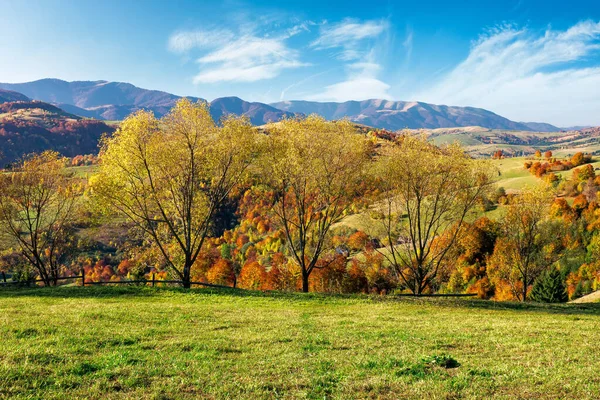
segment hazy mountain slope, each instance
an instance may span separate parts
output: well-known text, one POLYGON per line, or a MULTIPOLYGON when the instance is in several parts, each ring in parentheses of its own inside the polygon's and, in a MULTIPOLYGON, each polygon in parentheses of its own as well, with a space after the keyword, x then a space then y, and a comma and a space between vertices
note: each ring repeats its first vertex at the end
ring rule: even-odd
POLYGON ((211 115, 215 121, 219 121, 224 115, 232 114, 239 115, 244 115, 248 117, 253 125, 261 125, 270 122, 275 122, 280 120, 285 117, 293 117, 293 113, 286 112, 265 104, 256 102, 247 102, 237 97, 225 97, 213 100, 210 104, 211 115))
POLYGON ((396 130, 406 128, 416 129, 423 128, 433 129, 437 128, 471 126, 481 126, 493 129, 532 130, 527 125, 512 121, 487 110, 471 107, 457 107, 431 104, 419 102, 392 101, 374 99, 362 101, 351 101, 340 103, 329 102, 325 103, 305 101, 287 101, 270 104, 275 107, 290 112, 308 114, 317 113, 328 119, 337 119, 346 117, 353 121, 363 124, 387 129, 396 130))
POLYGON ((534 131, 541 132, 558 132, 564 129, 562 129, 555 126, 547 123, 531 122, 521 122, 521 123, 529 128, 534 131))
POLYGON ((30 99, 26 96, 20 93, 14 91, 8 90, 0 89, 0 103, 10 102, 21 101, 29 101, 30 99))
POLYGON ((128 83, 100 81, 77 81, 69 82, 57 79, 43 79, 36 81, 16 84, 0 83, 0 88, 17 91, 37 100, 53 103, 64 103, 74 105, 81 108, 88 108, 109 105, 130 105, 140 107, 169 107, 181 97, 161 91, 142 89, 128 83))

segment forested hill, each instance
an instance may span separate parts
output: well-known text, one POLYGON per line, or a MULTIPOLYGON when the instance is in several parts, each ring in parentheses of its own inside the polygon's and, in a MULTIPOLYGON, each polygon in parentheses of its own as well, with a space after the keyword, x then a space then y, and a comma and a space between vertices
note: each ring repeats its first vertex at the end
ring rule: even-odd
POLYGON ((25 102, 7 102, 0 105, 0 168, 28 154, 48 150, 54 150, 68 157, 84 154, 97 153, 99 140, 104 133, 114 133, 114 128, 101 121, 81 118, 50 104, 37 101, 29 101, 25 102))
POLYGON ((8 90, 0 89, 0 103, 10 102, 21 101, 29 101, 30 99, 26 96, 20 93, 8 90))

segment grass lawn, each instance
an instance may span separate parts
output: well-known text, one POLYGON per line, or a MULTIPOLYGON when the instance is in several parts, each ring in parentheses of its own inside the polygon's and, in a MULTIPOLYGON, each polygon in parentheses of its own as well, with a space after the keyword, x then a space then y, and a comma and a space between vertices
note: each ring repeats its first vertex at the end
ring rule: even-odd
POLYGON ((557 398, 600 399, 600 368, 598 346, 600 338, 600 308, 596 305, 538 306, 468 300, 392 298, 290 294, 268 294, 200 289, 186 292, 177 289, 65 287, 56 289, 0 289, 0 398, 109 398, 319 398, 404 398, 427 399, 482 398, 557 398), (440 367, 446 354, 461 364, 453 368, 440 367))

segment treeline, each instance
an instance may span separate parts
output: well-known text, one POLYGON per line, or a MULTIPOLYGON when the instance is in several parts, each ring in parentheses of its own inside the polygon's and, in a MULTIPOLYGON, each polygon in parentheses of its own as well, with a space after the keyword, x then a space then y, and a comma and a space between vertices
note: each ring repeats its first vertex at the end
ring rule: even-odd
POLYGON ((1 265, 23 276, 38 275, 48 285, 57 284, 57 277, 85 269, 87 280, 104 281, 149 277, 181 280, 186 288, 195 280, 259 290, 293 290, 330 292, 403 293, 470 292, 485 298, 554 301, 563 301, 567 290, 572 296, 592 288, 598 276, 592 261, 597 203, 590 201, 583 208, 556 200, 551 186, 509 194, 493 185, 498 172, 489 161, 471 159, 457 144, 437 148, 420 135, 397 135, 381 140, 377 134, 360 135, 348 121, 328 122, 318 116, 287 120, 268 126, 265 133, 255 130, 246 119, 230 117, 215 125, 207 106, 182 100, 161 120, 142 110, 126 119, 112 136, 104 139, 96 173, 88 182, 64 174, 64 160, 49 151, 32 157, 0 176, 0 225, 14 250, 6 250, 1 265), (119 249, 119 256, 91 259, 81 252, 89 243, 75 233, 82 222, 101 224, 118 221, 129 228, 128 240, 113 245, 119 249), (481 212, 499 207, 505 212, 496 222, 481 216, 481 212))

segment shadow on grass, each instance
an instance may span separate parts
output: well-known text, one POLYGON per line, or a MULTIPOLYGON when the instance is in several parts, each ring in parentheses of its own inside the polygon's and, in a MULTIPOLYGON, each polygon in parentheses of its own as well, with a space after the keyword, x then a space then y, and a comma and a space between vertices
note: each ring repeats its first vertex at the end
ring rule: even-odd
POLYGON ((550 314, 579 315, 600 315, 600 303, 579 303, 575 304, 571 303, 550 304, 544 303, 504 301, 498 301, 474 299, 434 299, 412 298, 413 302, 421 302, 443 307, 456 307, 495 311, 511 311, 538 312, 550 314))
POLYGON ((199 295, 206 296, 224 296, 248 298, 263 298, 286 299, 303 301, 316 300, 325 301, 329 300, 350 299, 357 300, 370 298, 366 295, 341 294, 307 293, 276 291, 260 291, 229 288, 205 288, 196 287, 189 289, 173 286, 162 286, 154 287, 139 285, 111 285, 99 286, 75 286, 43 287, 0 287, 0 298, 21 297, 75 298, 102 298, 125 297, 145 297, 162 296, 172 294, 179 294, 193 296, 199 295))
POLYGON ((348 301, 353 302, 364 302, 365 306, 373 302, 377 302, 458 308, 469 308, 482 310, 538 312, 546 313, 572 315, 600 315, 600 303, 558 304, 525 303, 515 302, 500 302, 485 300, 462 299, 452 298, 431 298, 384 296, 359 294, 338 294, 308 293, 273 291, 257 291, 229 288, 200 288, 186 289, 178 287, 120 286, 96 286, 92 287, 68 286, 49 288, 0 288, 0 298, 23 297, 66 298, 102 298, 167 296, 171 294, 176 294, 194 296, 225 296, 247 298, 281 299, 287 301, 332 303, 348 301))

